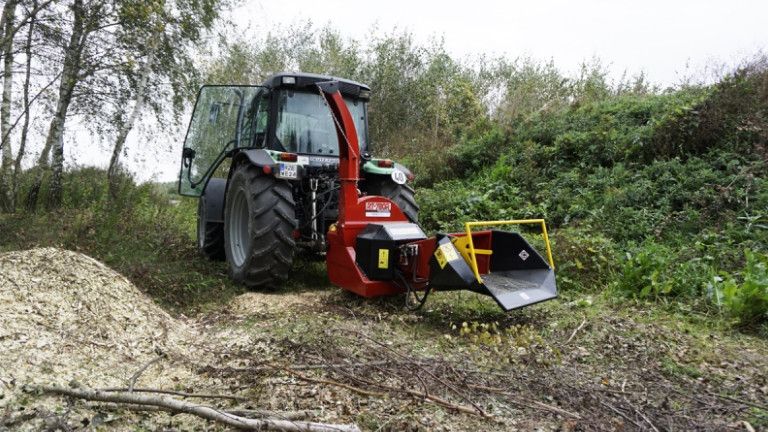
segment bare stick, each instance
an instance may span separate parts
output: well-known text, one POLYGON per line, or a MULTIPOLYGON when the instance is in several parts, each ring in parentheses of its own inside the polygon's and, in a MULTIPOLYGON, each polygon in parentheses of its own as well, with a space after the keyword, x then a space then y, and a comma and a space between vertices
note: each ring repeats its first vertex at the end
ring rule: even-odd
POLYGON ((149 388, 104 388, 96 390, 106 392, 122 392, 129 391, 144 393, 153 393, 174 395, 188 398, 224 399, 239 401, 248 401, 249 399, 245 397, 233 395, 217 394, 192 393, 168 390, 149 388))
MULTIPOLYGON (((454 386, 446 382, 438 377, 430 371, 423 367, 419 366, 420 369, 429 375, 438 382, 442 384, 474 407, 478 414, 483 417, 490 417, 483 409, 454 386)), ((364 334, 359 332, 355 332, 360 336, 378 345, 391 352, 397 356, 404 359, 409 360, 408 357, 389 347, 387 345, 364 334)))
POLYGON ((340 425, 272 419, 251 419, 234 415, 206 406, 198 405, 164 396, 139 395, 131 392, 113 393, 81 388, 77 389, 58 387, 40 387, 39 389, 44 393, 61 395, 93 401, 129 404, 147 406, 154 406, 173 413, 186 413, 244 430, 267 430, 309 432, 358 432, 361 430, 355 425, 340 425))
MULTIPOLYGON (((482 417, 490 417, 483 412, 479 412, 475 408, 456 404, 436 396, 422 392, 406 388, 399 388, 386 385, 381 383, 373 382, 358 377, 357 380, 372 386, 381 388, 393 393, 403 393, 430 401, 446 408, 474 415, 479 415, 482 417)), ((372 391, 331 380, 310 378, 303 375, 296 371, 283 367, 282 370, 304 381, 323 384, 338 386, 363 395, 383 397, 386 393, 372 391)))
POLYGON ((630 404, 636 413, 642 417, 651 427, 655 432, 660 432, 647 416, 644 415, 639 409, 634 406, 630 404))
POLYGON ((587 321, 584 319, 579 326, 575 329, 566 342, 566 344, 570 343, 572 339, 576 336, 577 332, 581 330, 585 325, 587 321))
POLYGON ((608 408, 628 421, 636 426, 637 428, 642 429, 642 427, 628 416, 616 408, 609 404, 601 401, 600 404, 608 408))
MULTIPOLYGON (((292 371, 308 370, 331 369, 342 369, 360 367, 382 366, 403 364, 422 365, 428 365, 428 362, 410 361, 399 363, 393 360, 385 360, 383 361, 377 361, 350 363, 320 364, 308 364, 292 365, 288 366, 292 371)), ((270 371, 283 366, 275 364, 263 364, 258 366, 248 367, 238 367, 216 368, 208 366, 204 367, 216 370, 223 370, 233 372, 261 372, 270 371)))
POLYGON ((283 367, 281 368, 276 368, 286 372, 294 376, 303 381, 319 384, 331 385, 341 387, 356 393, 367 396, 382 397, 386 396, 386 393, 372 391, 331 380, 325 379, 319 379, 308 377, 298 372, 288 368, 283 367))
POLYGON ((535 409, 540 409, 579 419, 581 419, 581 415, 566 410, 561 408, 538 401, 525 399, 520 399, 514 396, 503 389, 494 387, 490 387, 478 385, 468 384, 468 387, 479 390, 488 391, 506 396, 509 401, 517 405, 535 409))
POLYGON ((136 382, 141 375, 152 365, 156 363, 165 358, 165 354, 160 354, 153 359, 142 366, 137 372, 133 374, 129 380, 128 392, 132 392, 134 388, 136 382))
POLYGON ((250 418, 274 418, 288 420, 303 420, 311 417, 313 413, 310 411, 272 411, 257 409, 230 409, 225 411, 229 414, 250 418))
POLYGON ((738 403, 744 405, 749 406, 763 410, 768 412, 768 406, 762 405, 756 403, 743 400, 736 398, 730 396, 722 395, 712 392, 706 392, 712 396, 723 399, 738 403))
MULTIPOLYGON (((221 412, 237 416, 249 418, 273 418, 287 420, 302 420, 311 417, 312 412, 308 411, 273 411, 257 409, 228 409, 221 412)), ((128 404, 108 404, 106 405, 99 403, 93 405, 94 407, 109 408, 117 408, 142 412, 168 412, 164 409, 156 406, 151 406, 128 404)), ((32 418, 35 416, 33 412, 32 418)))

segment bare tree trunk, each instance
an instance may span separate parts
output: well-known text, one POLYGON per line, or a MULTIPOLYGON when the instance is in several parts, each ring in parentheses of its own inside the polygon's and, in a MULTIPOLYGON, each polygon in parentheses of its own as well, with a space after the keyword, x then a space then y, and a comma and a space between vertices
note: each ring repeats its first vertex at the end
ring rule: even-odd
POLYGON ((82 0, 74 0, 72 7, 74 18, 71 37, 66 47, 62 74, 59 91, 59 98, 56 110, 48 131, 45 147, 50 147, 52 151, 51 178, 48 200, 48 207, 53 208, 60 206, 62 199, 62 178, 64 159, 63 131, 73 92, 79 78, 83 47, 88 34, 84 24, 85 12, 82 0))
POLYGON ((3 71, 3 83, 2 100, 0 104, 0 147, 2 147, 2 161, 0 165, 0 205, 4 211, 10 211, 12 206, 11 189, 9 180, 13 161, 12 147, 10 143, 10 117, 13 77, 13 46, 14 34, 13 29, 15 21, 15 12, 18 0, 8 0, 3 8, 2 17, 3 26, 2 37, 3 71))
POLYGON ((35 178, 27 194, 26 203, 26 207, 28 211, 32 211, 36 210, 39 194, 44 176, 49 169, 49 161, 50 151, 52 146, 50 142, 46 141, 46 144, 41 153, 38 159, 37 164, 34 169, 35 173, 35 178))
POLYGON ((122 151, 128 135, 134 126, 137 119, 143 107, 145 100, 145 90, 151 73, 154 57, 154 43, 151 42, 150 51, 146 61, 140 71, 139 82, 136 91, 136 101, 127 122, 122 124, 118 133, 108 169, 107 176, 108 176, 109 190, 111 198, 117 198, 119 182, 118 183, 119 163, 119 158, 122 151))
MULTIPOLYGON (((34 13, 30 18, 25 48, 26 63, 25 70, 25 78, 23 90, 23 97, 24 121, 22 126, 21 135, 18 152, 15 160, 11 183, 12 183, 11 192, 11 211, 15 211, 18 195, 19 184, 18 184, 22 161, 25 154, 27 137, 29 128, 30 118, 30 107, 29 88, 30 84, 32 56, 31 52, 32 48, 32 42, 36 13, 34 13)), ((37 0, 33 0, 33 12, 38 8, 37 0)))

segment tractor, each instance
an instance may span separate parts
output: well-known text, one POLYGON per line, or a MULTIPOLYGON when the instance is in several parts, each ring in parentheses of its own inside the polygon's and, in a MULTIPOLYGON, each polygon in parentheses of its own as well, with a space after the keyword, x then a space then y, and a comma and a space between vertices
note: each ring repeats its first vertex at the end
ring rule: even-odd
POLYGON ((325 260, 331 283, 368 298, 405 293, 420 307, 433 290, 468 290, 491 296, 505 311, 552 299, 557 296, 552 255, 543 219, 466 222, 464 232, 427 236, 418 223, 419 211, 411 184, 415 175, 406 167, 389 159, 373 157, 369 140, 367 106, 372 90, 366 85, 346 79, 314 74, 283 72, 269 77, 261 86, 207 85, 200 89, 183 146, 179 179, 179 194, 198 198, 197 223, 198 250, 208 259, 227 261, 231 279, 253 288, 277 287, 290 276, 297 253, 305 253, 325 260), (512 224, 539 224, 546 247, 546 259, 518 233, 484 228, 512 224))

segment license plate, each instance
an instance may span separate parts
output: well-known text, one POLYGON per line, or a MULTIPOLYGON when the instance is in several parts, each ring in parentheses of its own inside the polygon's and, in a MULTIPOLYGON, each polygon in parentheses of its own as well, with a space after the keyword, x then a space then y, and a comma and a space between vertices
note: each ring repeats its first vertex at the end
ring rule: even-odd
POLYGON ((279 172, 278 176, 281 178, 290 179, 297 179, 297 165, 293 164, 289 164, 281 163, 279 166, 279 172))

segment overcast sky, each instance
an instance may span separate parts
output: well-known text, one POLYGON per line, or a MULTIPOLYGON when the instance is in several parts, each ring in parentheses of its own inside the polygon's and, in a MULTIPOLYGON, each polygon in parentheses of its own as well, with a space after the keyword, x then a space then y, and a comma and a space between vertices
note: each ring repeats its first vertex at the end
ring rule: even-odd
POLYGON ((768 45, 768 1, 674 0, 619 0, 461 1, 413 0, 363 1, 305 0, 273 1, 247 1, 235 11, 234 19, 254 32, 264 31, 276 26, 311 20, 319 25, 328 24, 348 36, 361 39, 373 28, 386 31, 396 28, 408 30, 421 42, 433 37, 443 37, 448 51, 461 57, 484 53, 514 57, 525 56, 554 61, 562 69, 574 71, 582 61, 597 57, 606 62, 617 75, 626 70, 631 74, 644 70, 652 81, 662 84, 676 84, 680 75, 700 70, 708 63, 734 63, 768 45))
MULTIPOLYGON (((664 85, 677 84, 683 76, 699 75, 706 65, 717 64, 732 65, 768 47, 768 0, 722 0, 612 1, 605 0, 475 1, 419 1, 392 0, 372 2, 368 1, 271 0, 267 1, 246 1, 229 15, 243 33, 258 36, 277 27, 303 23, 309 20, 320 26, 327 24, 349 37, 363 40, 372 29, 388 32, 395 28, 410 31, 418 41, 426 42, 433 38, 443 38, 448 51, 460 57, 469 57, 480 54, 503 55, 510 57, 528 56, 543 60, 551 59, 564 71, 575 72, 582 61, 597 57, 610 67, 614 77, 619 77, 625 70, 630 76, 644 71, 652 82, 664 85)), ((140 179, 173 180, 176 175, 184 127, 181 133, 158 145, 137 142, 145 140, 135 130, 130 134, 125 162, 140 179)), ((72 155, 82 163, 106 166, 110 152, 92 149, 88 155, 72 155)))

